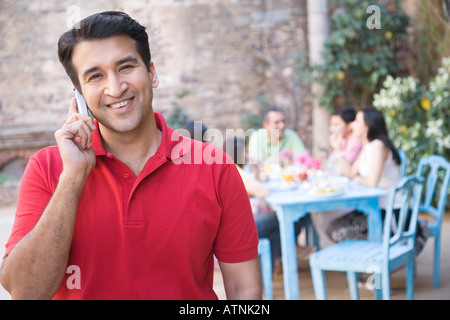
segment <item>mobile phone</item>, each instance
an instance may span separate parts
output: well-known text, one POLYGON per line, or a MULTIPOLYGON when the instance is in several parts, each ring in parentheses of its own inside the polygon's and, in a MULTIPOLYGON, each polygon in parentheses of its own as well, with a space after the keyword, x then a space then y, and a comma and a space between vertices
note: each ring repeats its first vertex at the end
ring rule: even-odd
POLYGON ((78 112, 81 114, 85 115, 89 115, 87 105, 85 100, 83 96, 75 89, 75 96, 77 104, 78 112))

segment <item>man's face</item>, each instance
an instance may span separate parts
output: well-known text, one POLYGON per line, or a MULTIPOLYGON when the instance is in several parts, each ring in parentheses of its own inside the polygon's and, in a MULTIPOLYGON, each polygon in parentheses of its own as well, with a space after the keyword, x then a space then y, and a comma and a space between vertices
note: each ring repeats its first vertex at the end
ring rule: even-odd
POLYGON ((270 111, 267 115, 267 120, 263 122, 263 128, 264 128, 269 131, 268 132, 269 138, 273 140, 276 140, 276 134, 274 137, 272 134, 274 131, 271 130, 277 130, 279 139, 283 137, 284 130, 286 125, 285 121, 285 117, 283 112, 274 111, 270 111))
POLYGON ((72 63, 78 75, 83 95, 91 112, 101 125, 114 132, 129 132, 137 129, 144 125, 152 112, 152 99, 153 95, 152 88, 156 88, 159 82, 152 62, 148 72, 137 50, 135 40, 126 35, 117 35, 104 39, 83 41, 75 45, 72 56, 72 63))
POLYGON ((330 118, 330 125, 329 130, 331 134, 335 135, 339 135, 343 137, 345 137, 347 133, 348 127, 345 121, 338 115, 332 115, 330 118))

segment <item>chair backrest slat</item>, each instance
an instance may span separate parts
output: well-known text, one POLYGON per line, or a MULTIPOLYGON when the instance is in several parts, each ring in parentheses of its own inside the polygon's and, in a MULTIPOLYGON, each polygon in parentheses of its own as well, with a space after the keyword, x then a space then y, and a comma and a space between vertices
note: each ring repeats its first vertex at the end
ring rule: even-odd
POLYGON ((400 168, 400 177, 402 177, 402 178, 406 176, 406 172, 408 163, 408 159, 404 151, 400 149, 397 149, 397 151, 399 155, 401 161, 400 168))
POLYGON ((447 199, 450 176, 450 164, 443 156, 432 155, 427 158, 420 159, 416 176, 426 176, 425 193, 420 205, 420 211, 422 211, 432 215, 440 222, 442 219, 447 199), (438 192, 438 203, 432 203, 436 192, 438 192), (426 175, 427 168, 430 169, 426 175), (442 182, 440 186, 438 182, 442 182))
POLYGON ((401 180, 396 187, 392 188, 389 195, 388 207, 386 209, 383 233, 383 248, 386 259, 389 254, 389 248, 397 243, 401 242, 412 249, 414 246, 414 241, 416 230, 417 218, 419 210, 420 198, 424 183, 424 178, 413 175, 409 175, 401 180), (393 225, 392 223, 395 209, 399 209, 398 219, 396 223, 396 230, 393 230, 393 225), (402 200, 401 208, 394 208, 395 199, 400 196, 402 200))

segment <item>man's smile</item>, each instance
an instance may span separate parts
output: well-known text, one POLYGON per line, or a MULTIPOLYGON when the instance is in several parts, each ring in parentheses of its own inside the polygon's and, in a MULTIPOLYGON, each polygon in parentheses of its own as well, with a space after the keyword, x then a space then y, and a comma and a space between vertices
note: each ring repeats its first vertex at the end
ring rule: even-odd
POLYGON ((117 102, 111 104, 107 104, 107 106, 112 108, 114 109, 118 109, 126 106, 131 103, 131 102, 133 98, 129 98, 131 99, 128 99, 117 102))

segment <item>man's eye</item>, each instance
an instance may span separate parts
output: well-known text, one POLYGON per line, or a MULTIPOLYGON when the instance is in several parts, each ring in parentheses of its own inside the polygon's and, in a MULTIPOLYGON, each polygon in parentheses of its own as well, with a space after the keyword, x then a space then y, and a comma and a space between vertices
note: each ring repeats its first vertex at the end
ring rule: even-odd
POLYGON ((102 75, 100 74, 92 74, 94 75, 90 76, 88 80, 91 81, 96 79, 100 77, 102 75))
POLYGON ((131 69, 134 67, 131 65, 123 65, 125 66, 121 66, 119 70, 121 71, 124 70, 131 69))

